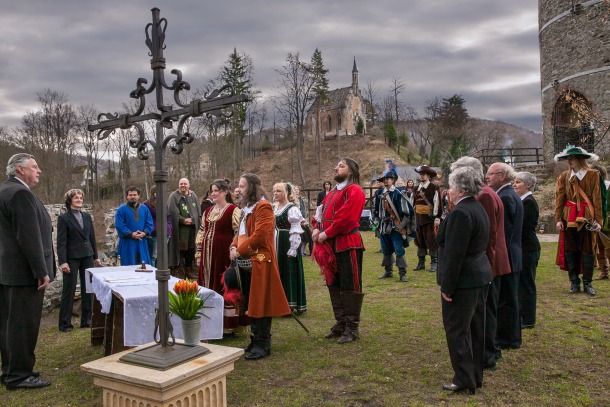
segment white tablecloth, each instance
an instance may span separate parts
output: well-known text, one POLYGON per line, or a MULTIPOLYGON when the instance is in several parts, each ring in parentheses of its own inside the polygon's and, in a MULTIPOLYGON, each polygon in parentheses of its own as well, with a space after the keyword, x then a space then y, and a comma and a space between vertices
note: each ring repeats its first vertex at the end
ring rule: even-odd
MULTIPOLYGON (((86 293, 94 293, 101 304, 103 313, 109 313, 113 292, 124 300, 124 346, 138 346, 153 341, 155 314, 155 310, 158 306, 158 283, 153 272, 144 273, 133 271, 139 266, 121 266, 119 267, 108 267, 90 268, 86 270, 86 293)), ((221 295, 204 287, 200 287, 200 294, 204 298, 211 295, 205 304, 214 308, 203 309, 208 318, 202 317, 202 323, 200 339, 221 339, 223 332, 224 301, 221 295)), ((171 319, 175 339, 183 339, 181 320, 172 314, 171 319)), ((178 279, 172 276, 168 283, 168 287, 171 291, 178 279)), ((147 265, 147 269, 155 270, 153 266, 147 265)))

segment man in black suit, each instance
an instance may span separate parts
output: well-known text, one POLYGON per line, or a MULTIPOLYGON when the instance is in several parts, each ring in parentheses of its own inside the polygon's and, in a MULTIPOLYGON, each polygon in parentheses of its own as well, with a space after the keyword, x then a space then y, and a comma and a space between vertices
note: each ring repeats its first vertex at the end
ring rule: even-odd
POLYGON ((57 252, 61 270, 63 274, 63 286, 58 326, 59 330, 66 333, 73 329, 71 318, 78 275, 81 282, 81 316, 80 327, 83 328, 91 326, 91 296, 86 293, 85 284, 85 272, 87 268, 101 265, 101 261, 98 259, 95 234, 91 215, 81 211, 83 205, 84 195, 83 191, 79 189, 70 189, 65 195, 66 212, 59 216, 57 226, 57 252))
POLYGON ((471 394, 475 394, 475 389, 482 386, 485 328, 485 306, 489 284, 493 278, 492 269, 486 254, 486 250, 489 238, 489 219, 483 207, 475 198, 482 191, 483 185, 479 172, 470 167, 464 167, 454 170, 449 177, 449 199, 455 206, 441 224, 436 238, 439 249, 437 281, 441 288, 443 322, 451 361, 454 372, 453 383, 442 386, 446 390, 456 392, 468 389, 471 394))
POLYGON ((38 336, 45 289, 54 278, 56 270, 52 244, 52 227, 51 220, 42 202, 29 189, 38 183, 41 172, 32 154, 18 153, 10 158, 7 167, 8 180, 0 186, 0 352, 2 360, 2 371, 1 382, 10 390, 22 388, 28 389, 44 387, 52 384, 40 377, 38 372, 33 371, 36 359, 35 350, 38 336))
MULTIPOLYGON (((500 349, 518 349, 521 345, 521 326, 519 310, 518 289, 522 264, 522 249, 521 242, 524 211, 522 202, 512 186, 515 176, 515 170, 507 164, 498 162, 491 165, 486 176, 489 186, 496 191, 504 206, 504 228, 511 273, 501 276, 499 283, 499 289, 497 319, 497 327, 496 346, 500 349)), ((501 353, 497 354, 497 359, 501 358, 501 353)))

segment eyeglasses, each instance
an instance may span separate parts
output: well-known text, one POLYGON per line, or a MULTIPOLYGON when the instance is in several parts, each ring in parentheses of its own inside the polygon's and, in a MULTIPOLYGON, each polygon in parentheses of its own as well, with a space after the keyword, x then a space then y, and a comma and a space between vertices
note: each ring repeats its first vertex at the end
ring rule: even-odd
POLYGON ((503 174, 505 172, 501 171, 497 171, 499 172, 491 172, 486 174, 486 176, 499 174, 503 174))

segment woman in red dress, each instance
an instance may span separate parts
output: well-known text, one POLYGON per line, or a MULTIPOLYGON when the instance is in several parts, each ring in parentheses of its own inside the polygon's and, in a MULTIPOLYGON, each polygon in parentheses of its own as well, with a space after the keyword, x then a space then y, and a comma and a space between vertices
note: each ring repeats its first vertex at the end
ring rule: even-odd
MULTIPOLYGON (((232 203, 231 188, 228 179, 217 179, 210 184, 209 195, 214 205, 206 209, 202 217, 201 224, 196 240, 196 263, 199 267, 198 284, 213 290, 222 295, 225 293, 222 276, 224 272, 231 263, 229 247, 238 228, 241 212, 239 208, 232 203)), ((226 303, 224 323, 225 331, 235 328, 239 325, 239 312, 232 304, 226 303)))

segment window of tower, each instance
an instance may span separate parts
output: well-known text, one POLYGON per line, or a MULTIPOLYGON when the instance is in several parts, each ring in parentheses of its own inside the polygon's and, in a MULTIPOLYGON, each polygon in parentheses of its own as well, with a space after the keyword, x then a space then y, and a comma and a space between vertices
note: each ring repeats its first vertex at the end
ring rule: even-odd
POLYGON ((585 96, 577 92, 569 90, 560 95, 557 99, 553 110, 552 119, 554 154, 561 152, 567 144, 578 146, 592 152, 594 148, 594 129, 588 116, 591 109, 591 104, 585 96))

